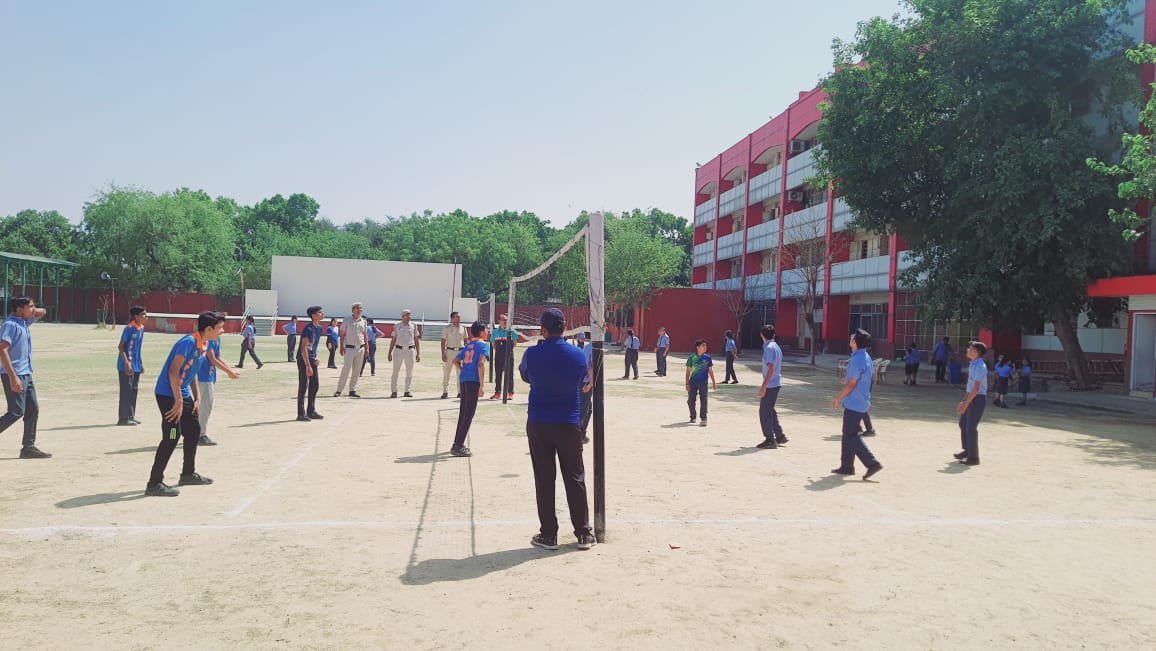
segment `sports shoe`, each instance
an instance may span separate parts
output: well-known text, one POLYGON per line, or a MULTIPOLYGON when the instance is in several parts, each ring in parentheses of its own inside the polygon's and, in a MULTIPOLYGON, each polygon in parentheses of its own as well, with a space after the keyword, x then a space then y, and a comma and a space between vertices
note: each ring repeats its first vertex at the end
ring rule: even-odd
POLYGON ((448 399, 448 392, 443 392, 443 394, 441 394, 440 398, 444 400, 444 399, 448 399))
POLYGON ((167 485, 162 482, 160 482, 146 486, 145 495, 150 496, 174 497, 179 495, 180 493, 179 489, 167 485))
POLYGON ((258 370, 262 368, 264 364, 262 363, 258 363, 257 367, 256 367, 258 370))
POLYGON ((341 391, 337 391, 334 393, 334 397, 340 397, 342 393, 341 391))
POLYGON ((322 415, 314 411, 307 414, 308 418, 315 420, 319 420, 324 418, 322 415))
POLYGON ((627 375, 623 375, 621 379, 629 379, 629 376, 627 375))
POLYGON ((139 424, 131 420, 118 420, 117 426, 134 426, 139 424))
POLYGON ((784 445, 788 443, 789 439, 785 436, 777 436, 775 440, 776 444, 780 445, 784 445))
POLYGON ((512 399, 514 396, 515 395, 513 391, 510 391, 507 395, 508 398, 512 399))
POLYGON ((454 456, 463 457, 468 457, 472 456, 472 453, 468 447, 462 446, 460 447, 451 447, 450 453, 454 456))
POLYGON ((304 415, 299 415, 296 419, 296 421, 303 422, 308 422, 311 420, 308 416, 304 415))
POLYGON ((51 458, 52 454, 43 451, 34 446, 22 448, 19 457, 22 459, 36 459, 51 458))
POLYGON ((965 451, 959 451, 961 452, 954 453, 953 456, 955 459, 960 460, 967 458, 967 452, 965 451))
POLYGON ((831 474, 846 475, 854 475, 855 473, 854 468, 843 468, 842 467, 831 470, 831 474))
POLYGON ((700 427, 706 427, 707 425, 707 421, 705 418, 701 420, 699 424, 700 427))
POLYGON ((348 395, 348 397, 353 398, 361 398, 361 396, 355 391, 351 390, 348 395))
POLYGON ((198 440, 198 445, 205 446, 214 446, 218 444, 207 436, 207 435, 202 434, 198 440))
POLYGON ((598 543, 592 533, 584 532, 577 535, 578 542, 576 547, 580 550, 588 550, 598 543))
POLYGON ((388 396, 392 399, 398 398, 397 397, 397 392, 391 392, 390 396, 388 396))
POLYGON ((770 439, 766 439, 762 442, 755 446, 760 449, 774 449, 778 447, 778 444, 774 440, 770 439))
POLYGON ((865 481, 873 476, 883 469, 882 463, 877 463, 872 466, 868 468, 862 479, 865 481))
POLYGON ((980 465, 980 461, 977 459, 968 458, 964 458, 959 461, 960 464, 970 466, 975 466, 980 465))
POLYGON ((500 395, 497 393, 492 394, 489 399, 491 400, 495 400, 500 398, 500 395))
POLYGON ((404 391, 403 397, 411 398, 413 397, 411 392, 407 391, 405 393, 404 391))
POLYGON ((557 550, 559 547, 557 543, 556 536, 546 536, 540 533, 532 537, 531 541, 531 545, 548 550, 557 550))
POLYGON ((696 423, 697 419, 695 417, 691 417, 689 420, 689 423, 692 424, 696 423))
POLYGON ((861 433, 861 436, 867 437, 871 437, 876 436, 876 434, 875 430, 871 429, 865 431, 861 433))
POLYGON ((134 418, 130 418, 129 420, 132 424, 136 425, 140 425, 141 423, 142 422, 134 418))
POLYGON ((213 483, 213 480, 207 477, 202 476, 195 472, 187 475, 181 475, 178 484, 182 486, 187 485, 209 485, 213 483))

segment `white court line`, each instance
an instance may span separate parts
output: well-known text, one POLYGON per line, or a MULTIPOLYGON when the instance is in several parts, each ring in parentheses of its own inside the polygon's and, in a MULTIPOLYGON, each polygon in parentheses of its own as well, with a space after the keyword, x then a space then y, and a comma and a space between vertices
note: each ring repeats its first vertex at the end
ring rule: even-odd
MULTIPOLYGON (((903 529, 934 528, 1008 528, 1043 529, 1068 528, 1101 529, 1156 529, 1156 519, 1121 518, 1091 519, 911 518, 864 518, 803 518, 679 519, 633 519, 611 520, 610 526, 662 527, 671 526, 696 527, 764 527, 796 529, 857 527, 868 526, 903 529)), ((246 530, 362 529, 385 530, 413 530, 418 523, 409 521, 300 521, 255 523, 98 526, 46 526, 0 529, 0 535, 26 537, 64 536, 68 535, 106 537, 122 534, 138 534, 212 532, 246 530)), ((472 528, 536 527, 537 520, 490 520, 486 521, 448 520, 423 524, 423 528, 463 529, 472 528)))
MULTIPOLYGON (((303 450, 278 472, 261 483, 256 492, 238 504, 236 508, 223 514, 228 517, 237 517, 247 510, 255 501, 266 493, 287 473, 302 461, 324 439, 319 438, 303 450)), ((350 416, 358 411, 357 406, 324 430, 325 434, 335 429, 340 425, 343 425, 350 416)))

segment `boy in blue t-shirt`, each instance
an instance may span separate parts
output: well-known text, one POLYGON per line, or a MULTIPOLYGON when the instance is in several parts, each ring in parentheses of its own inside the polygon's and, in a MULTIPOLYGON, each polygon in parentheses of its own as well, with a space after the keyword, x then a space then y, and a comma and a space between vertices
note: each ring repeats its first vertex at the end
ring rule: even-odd
POLYGON ((211 479, 200 475, 195 470, 195 459, 201 431, 199 420, 199 388, 194 380, 207 349, 208 342, 220 338, 226 318, 223 313, 207 311, 198 316, 196 333, 182 337, 174 344, 158 378, 155 389, 155 395, 162 417, 162 438, 155 455, 154 462, 144 494, 152 496, 179 496, 179 489, 166 485, 163 481, 166 466, 180 439, 184 439, 184 461, 178 485, 207 485, 213 483, 211 479))
POLYGON ((255 352, 255 333, 254 318, 251 316, 245 316, 242 334, 243 340, 240 357, 237 368, 242 368, 246 357, 246 352, 252 358, 257 365, 257 369, 262 368, 263 364, 255 352))
POLYGON ((232 379, 236 379, 240 376, 226 364, 221 357, 220 338, 207 341, 204 358, 198 366, 197 377, 197 383, 199 394, 199 407, 198 420, 201 430, 199 445, 204 446, 214 446, 218 444, 208 436, 207 425, 213 409, 217 376, 217 368, 223 371, 232 379))
POLYGON ((321 338, 327 337, 326 328, 322 324, 324 313, 322 306, 313 305, 306 310, 310 321, 301 331, 299 347, 296 356, 298 370, 297 421, 305 422, 324 419, 315 409, 316 396, 319 389, 318 369, 319 361, 317 354, 321 338))
POLYGON ((0 418, 0 433, 4 432, 17 421, 23 419, 24 429, 19 459, 37 459, 50 458, 52 454, 40 450, 36 445, 39 405, 33 375, 31 356, 32 350, 29 326, 46 316, 45 308, 38 308, 31 297, 15 297, 8 300, 9 315, 0 327, 0 378, 7 404, 7 411, 0 418))
POLYGON ((970 466, 979 465, 978 442, 978 425, 985 411, 988 388, 988 370, 983 358, 988 350, 982 341, 972 341, 966 351, 969 364, 966 396, 957 408, 961 438, 962 450, 953 455, 961 464, 970 466))
POLYGON ((707 352, 707 343, 705 339, 697 339, 695 343, 695 353, 690 356, 687 361, 685 385, 688 395, 687 403, 690 410, 690 423, 696 423, 695 399, 697 394, 701 416, 700 427, 707 427, 708 399, 707 379, 709 378, 715 391, 717 386, 713 372, 713 360, 707 352))
POLYGON ((854 461, 857 456, 867 469, 862 480, 867 480, 883 468, 868 448, 860 435, 860 425, 870 409, 872 379, 874 371, 872 360, 867 350, 871 342, 871 335, 863 329, 858 329, 851 335, 850 346, 852 353, 844 378, 844 387, 831 404, 832 409, 837 409, 841 402, 844 407, 842 433, 841 463, 839 467, 832 470, 832 474, 851 475, 855 474, 854 461))
POLYGON ((455 438, 450 451, 453 456, 468 457, 473 454, 464 444, 475 414, 479 398, 485 394, 481 379, 485 373, 485 363, 490 354, 489 345, 481 339, 485 332, 485 326, 475 320, 470 327, 471 340, 457 353, 453 365, 458 368, 459 374, 460 409, 455 438))
POLYGON ((135 417, 139 380, 144 370, 141 353, 145 323, 147 319, 147 309, 141 306, 135 306, 130 309, 130 321, 123 330, 118 349, 117 367, 120 389, 119 393, 118 426, 133 426, 141 424, 135 417))

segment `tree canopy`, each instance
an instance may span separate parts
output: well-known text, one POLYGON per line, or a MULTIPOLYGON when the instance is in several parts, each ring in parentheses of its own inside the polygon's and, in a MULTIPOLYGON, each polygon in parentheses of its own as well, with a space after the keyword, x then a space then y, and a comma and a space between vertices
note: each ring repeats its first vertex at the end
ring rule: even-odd
MULTIPOLYGON (((504 211, 476 218, 462 210, 441 214, 426 213, 336 225, 320 215, 320 204, 307 194, 276 195, 245 207, 229 197, 212 197, 203 191, 184 188, 159 194, 137 188, 109 186, 84 206, 84 220, 75 227, 58 212, 28 210, 0 219, 0 249, 77 261, 82 264, 78 280, 85 286, 98 286, 100 272, 107 270, 128 293, 155 290, 235 295, 241 290, 237 271, 243 267, 247 288, 269 288, 272 256, 281 255, 450 263, 463 265, 463 295, 485 299, 492 292, 504 294, 512 276, 522 274, 542 263, 588 222, 585 212, 560 229, 530 212, 504 211)), ((633 305, 644 303, 647 287, 689 284, 691 229, 685 219, 656 209, 606 215, 607 235, 606 262, 609 300, 633 305)), ((585 255, 580 246, 558 262, 553 285, 526 299, 562 298, 574 304, 586 299, 585 255)))
POLYGON ((910 246, 915 262, 901 280, 905 286, 922 286, 925 317, 974 319, 1001 330, 1016 329, 1047 320, 1053 321, 1079 384, 1087 383, 1086 364, 1075 330, 1075 319, 1088 304, 1087 282, 1124 271, 1128 257, 1106 213, 1114 198, 1110 182, 1085 164, 1089 153, 1108 154, 1122 123, 1121 106, 1136 92, 1135 71, 1121 56, 1128 42, 1112 25, 1127 19, 1122 0, 908 0, 909 15, 861 22, 854 41, 835 43, 835 71, 823 84, 831 100, 824 108, 818 157, 820 168, 855 212, 858 228, 897 234, 910 246))

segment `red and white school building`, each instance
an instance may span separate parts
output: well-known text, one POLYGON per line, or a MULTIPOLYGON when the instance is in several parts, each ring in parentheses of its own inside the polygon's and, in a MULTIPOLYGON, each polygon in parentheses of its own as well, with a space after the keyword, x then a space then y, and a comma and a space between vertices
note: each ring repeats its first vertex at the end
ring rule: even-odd
MULTIPOLYGON (((1027 355, 1035 360, 1062 360, 1062 349, 1049 323, 1030 333, 991 333, 977 324, 920 321, 917 310, 919 291, 897 283, 898 274, 913 263, 902 238, 858 231, 849 227, 853 212, 834 190, 812 190, 805 182, 817 173, 815 156, 823 90, 802 92, 788 108, 695 170, 692 285, 699 289, 740 291, 754 306, 744 321, 742 344, 747 347, 756 346, 758 324, 774 322, 781 341, 802 347, 813 334, 829 353, 846 353, 848 331, 861 326, 876 336, 875 355, 887 358, 913 341, 925 351, 945 335, 955 344, 977 336, 1002 352, 1027 355), (809 332, 800 309, 800 299, 811 280, 816 280, 816 333, 809 332), (820 239, 827 247, 819 265, 807 264, 808 244, 820 239)), ((1122 368, 1124 388, 1136 395, 1156 396, 1156 238, 1147 235, 1136 245, 1137 271, 1147 274, 1096 281, 1088 290, 1093 297, 1126 297, 1127 311, 1120 313, 1112 327, 1095 327, 1085 318, 1079 319, 1079 338, 1089 357, 1110 368, 1122 368)), ((1156 0, 1133 0, 1133 24, 1127 29, 1148 42, 1156 42, 1156 0)), ((1154 81, 1151 65, 1142 72, 1145 85, 1154 81)))

